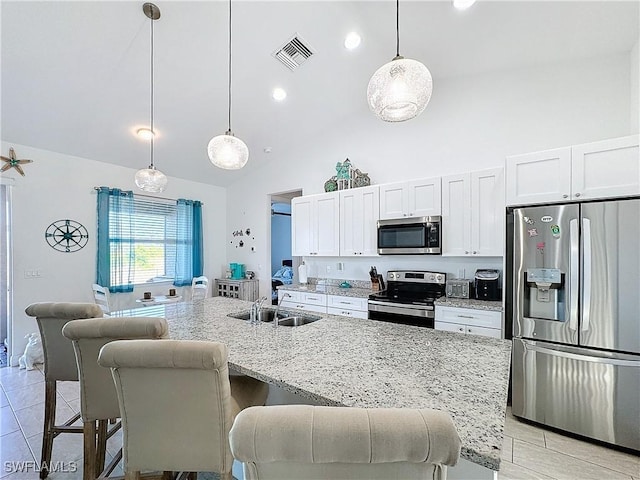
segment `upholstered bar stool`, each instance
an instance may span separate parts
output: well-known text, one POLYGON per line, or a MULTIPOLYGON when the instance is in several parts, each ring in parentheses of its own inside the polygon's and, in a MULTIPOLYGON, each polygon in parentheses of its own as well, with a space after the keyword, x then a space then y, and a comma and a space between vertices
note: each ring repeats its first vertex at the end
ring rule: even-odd
POLYGON ((25 310, 26 314, 36 318, 41 337, 44 354, 45 396, 45 404, 43 438, 40 468, 40 479, 47 477, 50 464, 54 438, 61 433, 83 433, 83 428, 70 426, 81 416, 77 414, 62 424, 57 424, 55 419, 56 405, 56 381, 78 381, 78 372, 74 352, 71 342, 62 335, 62 328, 70 320, 103 317, 102 309, 97 305, 90 303, 43 302, 29 305, 25 310))
POLYGON ((266 384, 249 377, 235 377, 230 381, 227 362, 227 348, 224 344, 213 342, 164 340, 159 342, 140 340, 111 342, 102 348, 98 360, 99 365, 111 368, 118 393, 122 417, 124 438, 123 445, 125 478, 134 479, 141 470, 197 472, 219 472, 222 479, 230 479, 233 459, 229 445, 229 432, 235 416, 245 407, 264 404, 268 389, 266 384))
POLYGON ((429 409, 369 409, 350 407, 328 407, 300 405, 247 408, 238 415, 230 432, 230 445, 235 458, 244 463, 244 480, 325 479, 374 480, 401 479, 428 479, 441 480, 446 478, 446 466, 456 465, 460 452, 460 440, 451 418, 447 413, 429 409))
POLYGON ((120 460, 121 454, 117 455, 105 469, 106 444, 109 437, 119 428, 119 424, 107 432, 108 419, 120 418, 120 410, 113 378, 109 369, 99 366, 97 362, 99 351, 106 344, 115 340, 146 339, 159 339, 166 338, 168 334, 167 322, 164 318, 141 317, 119 317, 117 318, 100 318, 70 321, 62 329, 62 334, 72 342, 76 357, 80 384, 81 414, 83 422, 84 442, 83 480, 95 480, 104 469, 106 475, 110 474, 120 460))

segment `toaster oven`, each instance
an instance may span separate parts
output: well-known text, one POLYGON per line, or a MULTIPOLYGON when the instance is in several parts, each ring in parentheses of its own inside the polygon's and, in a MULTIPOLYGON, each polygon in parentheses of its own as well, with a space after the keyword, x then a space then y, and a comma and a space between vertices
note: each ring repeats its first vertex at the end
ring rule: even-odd
POLYGON ((446 296, 449 298, 471 298, 471 281, 462 279, 451 279, 446 281, 446 296))

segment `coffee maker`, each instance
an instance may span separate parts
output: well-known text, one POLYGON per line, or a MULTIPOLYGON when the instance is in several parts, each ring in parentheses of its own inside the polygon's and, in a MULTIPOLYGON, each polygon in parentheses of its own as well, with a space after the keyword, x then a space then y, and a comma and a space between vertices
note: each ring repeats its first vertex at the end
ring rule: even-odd
POLYGON ((500 271, 492 269, 478 269, 475 274, 474 286, 475 294, 475 298, 479 300, 497 301, 501 301, 501 290, 499 284, 500 271))

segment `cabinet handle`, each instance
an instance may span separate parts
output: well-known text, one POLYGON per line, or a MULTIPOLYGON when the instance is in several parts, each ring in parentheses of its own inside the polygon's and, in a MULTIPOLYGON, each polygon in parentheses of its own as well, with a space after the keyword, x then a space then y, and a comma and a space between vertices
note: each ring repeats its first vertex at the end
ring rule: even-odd
POLYGON ((568 198, 569 195, 567 194, 563 194, 563 198, 568 198))
POLYGON ((403 213, 403 216, 405 217, 408 215, 405 213, 403 213))
POLYGON ((464 328, 461 327, 459 328, 458 329, 459 332, 464 332, 464 328))
POLYGON ((576 193, 575 195, 576 197, 580 197, 582 195, 580 193, 576 193))
POLYGON ((469 254, 469 251, 465 251, 465 254, 469 254))
POLYGON ((477 255, 477 251, 473 251, 474 256, 476 253, 477 255))
POLYGON ((457 315, 457 317, 461 318, 474 319, 474 317, 469 315, 457 315))

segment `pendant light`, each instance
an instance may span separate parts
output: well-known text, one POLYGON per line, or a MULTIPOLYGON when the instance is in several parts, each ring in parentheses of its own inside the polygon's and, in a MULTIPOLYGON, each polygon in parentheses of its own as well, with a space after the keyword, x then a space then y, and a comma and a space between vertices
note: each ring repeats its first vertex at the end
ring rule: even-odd
POLYGON ((135 176, 135 183, 142 190, 147 192, 158 193, 164 190, 168 181, 166 175, 155 168, 154 163, 154 139, 155 135, 154 126, 154 37, 153 35, 154 29, 153 25, 154 21, 160 18, 160 11, 158 7, 150 2, 143 5, 143 11, 150 20, 151 26, 151 60, 150 93, 151 91, 150 110, 150 164, 148 168, 139 170, 135 176))
POLYGON ((229 2, 229 47, 228 62, 229 66, 228 73, 228 129, 225 134, 216 136, 210 140, 207 148, 210 161, 216 166, 223 169, 231 170, 242 169, 248 160, 249 153, 247 145, 240 139, 234 136, 231 130, 231 71, 232 47, 231 39, 232 23, 231 0, 229 2))
POLYGON ((367 96, 370 109, 380 118, 385 121, 392 122, 406 121, 415 117, 423 111, 431 98, 432 90, 432 78, 428 69, 420 62, 402 57, 399 52, 399 0, 396 0, 396 38, 397 44, 396 57, 390 62, 379 68, 370 79, 367 90, 367 96))

